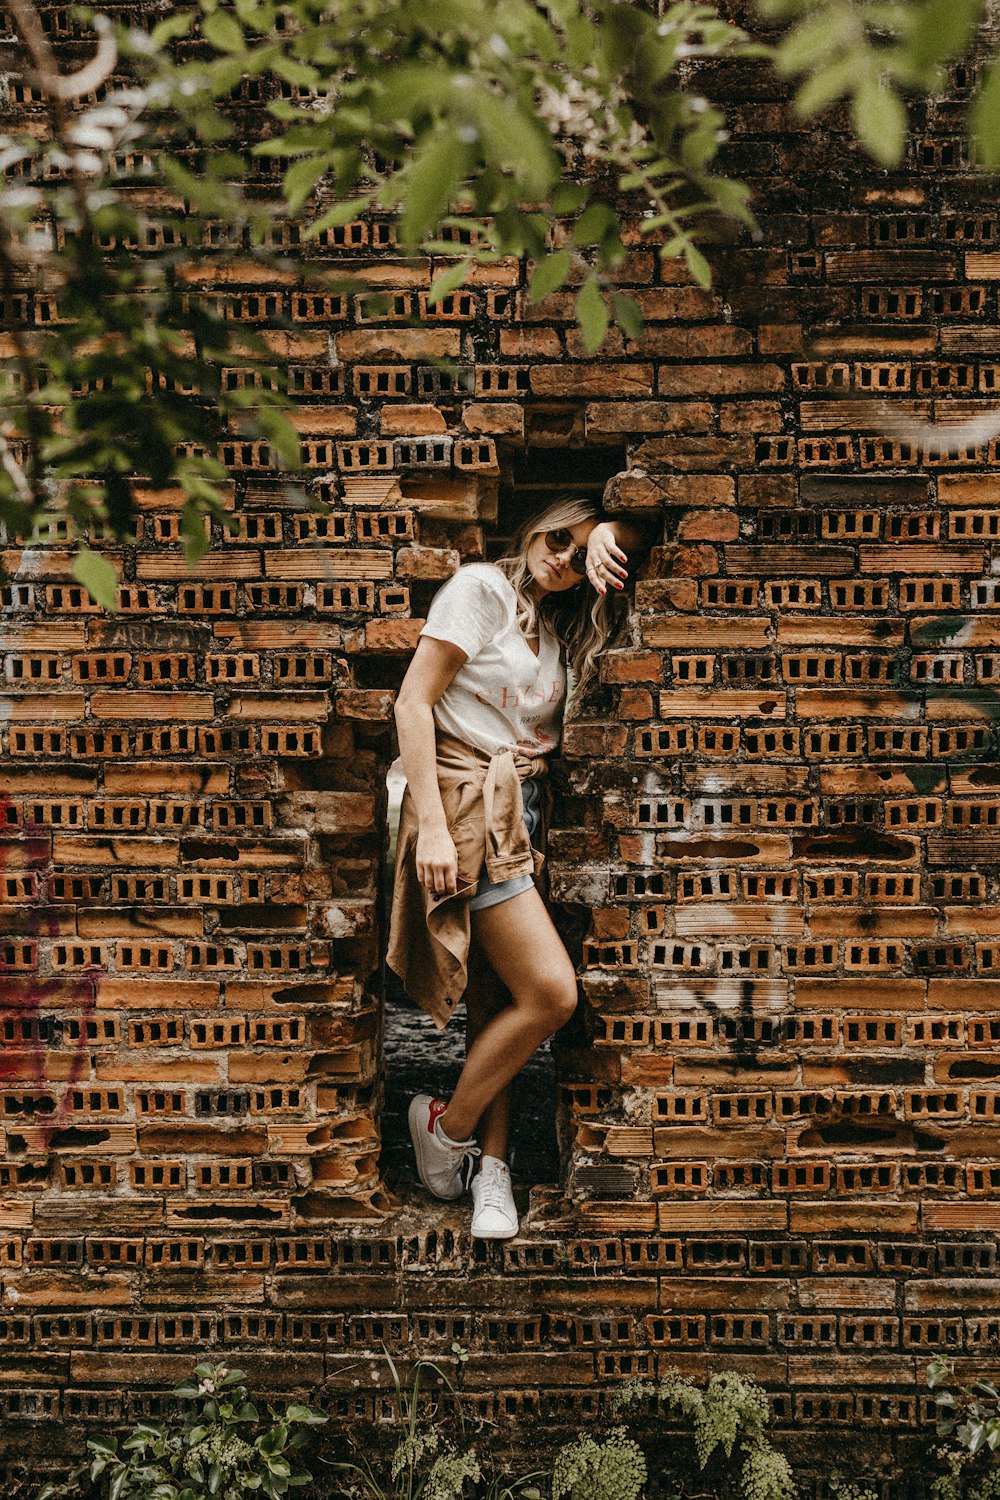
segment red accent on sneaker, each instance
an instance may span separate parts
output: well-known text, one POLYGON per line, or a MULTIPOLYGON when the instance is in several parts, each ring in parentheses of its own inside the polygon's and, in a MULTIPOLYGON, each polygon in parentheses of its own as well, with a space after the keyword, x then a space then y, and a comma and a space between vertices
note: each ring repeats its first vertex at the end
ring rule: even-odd
POLYGON ((447 1102, 440 1099, 432 1099, 428 1107, 428 1133, 436 1135, 436 1124, 438 1119, 448 1108, 447 1102))

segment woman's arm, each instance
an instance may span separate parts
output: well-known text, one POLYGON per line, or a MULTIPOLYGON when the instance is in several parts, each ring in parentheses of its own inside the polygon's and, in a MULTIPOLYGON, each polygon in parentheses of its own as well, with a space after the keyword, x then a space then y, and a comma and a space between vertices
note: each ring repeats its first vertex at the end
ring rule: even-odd
POLYGON ((464 651, 450 642, 422 635, 396 699, 395 714, 401 760, 418 821, 416 868, 420 884, 440 894, 455 894, 457 887, 457 855, 445 818, 437 777, 433 708, 468 657, 464 651))

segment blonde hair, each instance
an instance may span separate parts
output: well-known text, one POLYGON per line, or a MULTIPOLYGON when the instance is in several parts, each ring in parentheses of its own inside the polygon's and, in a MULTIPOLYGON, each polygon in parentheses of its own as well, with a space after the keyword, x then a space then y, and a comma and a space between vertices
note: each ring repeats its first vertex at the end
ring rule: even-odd
POLYGON ((578 586, 563 592, 548 594, 539 602, 532 595, 533 579, 527 565, 527 552, 535 536, 550 530, 569 528, 581 521, 606 519, 597 501, 564 494, 538 515, 521 524, 512 540, 512 551, 496 561, 495 566, 509 579, 517 598, 517 625, 525 636, 536 635, 541 618, 563 646, 576 681, 567 704, 567 716, 577 711, 584 693, 596 674, 598 657, 621 624, 625 615, 624 603, 612 590, 603 596, 591 588, 584 576, 578 586))

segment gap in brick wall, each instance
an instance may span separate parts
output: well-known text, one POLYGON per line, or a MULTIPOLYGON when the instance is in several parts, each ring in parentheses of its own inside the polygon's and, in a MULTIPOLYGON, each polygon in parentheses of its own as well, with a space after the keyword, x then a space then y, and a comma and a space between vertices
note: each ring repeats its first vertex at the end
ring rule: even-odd
MULTIPOLYGON (((404 1198, 415 1180, 406 1114, 411 1097, 418 1091, 447 1097, 457 1080, 464 1056, 464 1006, 460 1006, 447 1028, 440 1032, 409 998, 397 976, 385 965, 384 1065, 385 1069, 381 1168, 383 1179, 391 1190, 404 1198)), ((526 1186, 556 1181, 560 1173, 554 1118, 555 1080, 551 1051, 546 1043, 520 1076, 516 1084, 511 1166, 516 1180, 526 1186)), ((400 804, 405 781, 398 759, 390 768, 387 780, 388 792, 389 855, 387 863, 387 910, 400 804)))
MULTIPOLYGON (((385 967, 385 1091, 382 1118, 382 1176, 390 1190, 405 1195, 414 1178, 406 1115, 410 1098, 418 1091, 447 1096, 456 1082, 464 1055, 464 1010, 462 1006, 443 1033, 407 997, 397 977, 385 967)), ((503 554, 516 527, 560 495, 572 493, 601 500, 607 481, 625 467, 625 450, 620 446, 589 448, 554 447, 517 449, 505 454, 496 525, 487 529, 485 556, 491 560, 503 554)), ((555 1124, 555 1075, 551 1050, 546 1044, 522 1073, 515 1086, 515 1123, 511 1154, 512 1172, 523 1186, 557 1181, 560 1169, 555 1124)), ((398 757, 389 768, 387 779, 388 856, 386 867, 385 910, 389 908, 396 833, 405 779, 398 757)))
POLYGON ((500 452, 501 474, 497 521, 486 537, 486 556, 491 560, 502 555, 518 526, 562 495, 571 494, 601 501, 607 481, 627 467, 626 452, 622 445, 579 447, 538 447, 516 448, 500 452))

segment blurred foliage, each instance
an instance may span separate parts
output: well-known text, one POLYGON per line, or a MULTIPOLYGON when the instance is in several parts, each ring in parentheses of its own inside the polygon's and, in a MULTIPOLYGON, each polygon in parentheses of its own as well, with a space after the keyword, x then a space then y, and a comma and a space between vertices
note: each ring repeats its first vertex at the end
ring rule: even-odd
MULTIPOLYGON (((898 166, 904 155, 908 123, 906 97, 941 94, 946 84, 948 67, 966 56, 988 12, 987 0, 755 0, 761 17, 784 28, 775 59, 778 72, 798 82, 794 108, 808 119, 836 101, 848 101, 853 133, 875 160, 885 166, 898 166)), ((970 108, 969 126, 974 157, 983 166, 1000 164, 1000 59, 987 64, 970 108)))
POLYGON ((223 270, 228 260, 238 285, 266 284, 278 254, 269 248, 274 221, 292 215, 315 237, 373 211, 395 215, 403 254, 436 256, 432 303, 454 291, 474 265, 522 255, 534 261, 531 295, 544 297, 568 285, 586 348, 596 351, 613 321, 632 334, 641 326, 638 306, 614 281, 626 258, 622 219, 628 214, 704 285, 711 279, 702 243, 719 214, 749 222, 746 188, 712 170, 725 131, 723 118, 684 78, 688 61, 761 52, 708 6, 683 0, 658 18, 641 7, 612 0, 503 0, 485 7, 452 0, 353 0, 330 8, 323 0, 237 0, 174 11, 150 31, 114 26, 104 15, 82 12, 79 37, 97 37, 96 61, 68 78, 61 72, 31 0, 9 6, 28 81, 45 106, 47 130, 37 132, 37 114, 0 137, 0 283, 7 333, 0 348, 0 516, 9 537, 24 539, 56 522, 80 546, 74 572, 97 599, 112 608, 117 579, 99 544, 128 537, 134 525, 133 480, 180 487, 186 556, 193 565, 207 545, 206 512, 226 521, 225 439, 260 443, 258 458, 294 471, 300 451, 267 343, 231 317, 223 270), (235 134, 233 100, 246 79, 259 79, 267 103, 259 139, 249 147, 235 134))
MULTIPOLYGON (((342 0, 200 0, 145 30, 80 10, 76 43, 94 37, 94 59, 68 78, 60 69, 33 0, 11 0, 7 7, 23 59, 22 77, 45 109, 0 136, 0 288, 5 332, 0 343, 0 520, 16 540, 56 526, 78 544, 75 574, 102 603, 113 606, 117 579, 101 543, 128 538, 135 524, 134 482, 180 488, 185 555, 193 565, 209 543, 205 514, 227 521, 226 443, 254 442, 254 463, 295 472, 300 448, 268 339, 234 316, 236 287, 295 283, 303 265, 283 256, 277 222, 293 217, 305 247, 364 215, 392 215, 403 255, 433 257, 432 305, 455 292, 474 268, 513 256, 529 261, 531 297, 564 296, 590 353, 598 351, 613 323, 633 337, 641 330, 640 306, 618 283, 633 239, 648 236, 664 257, 681 259, 701 286, 712 281, 706 249, 721 218, 751 224, 747 189, 716 166, 726 121, 698 89, 703 59, 736 59, 760 67, 772 53, 697 0, 655 6, 623 0, 342 0), (253 142, 239 135, 237 100, 249 81, 260 91, 253 142)), ((898 163, 906 143, 906 95, 938 91, 949 63, 967 53, 986 0, 757 0, 759 15, 780 29, 776 66, 797 83, 796 108, 804 117, 846 99, 855 135, 879 162, 898 163)), ((986 69, 969 121, 980 161, 1000 161, 1000 69, 986 69)), ((360 288, 313 261, 309 286, 346 294, 360 288)))

